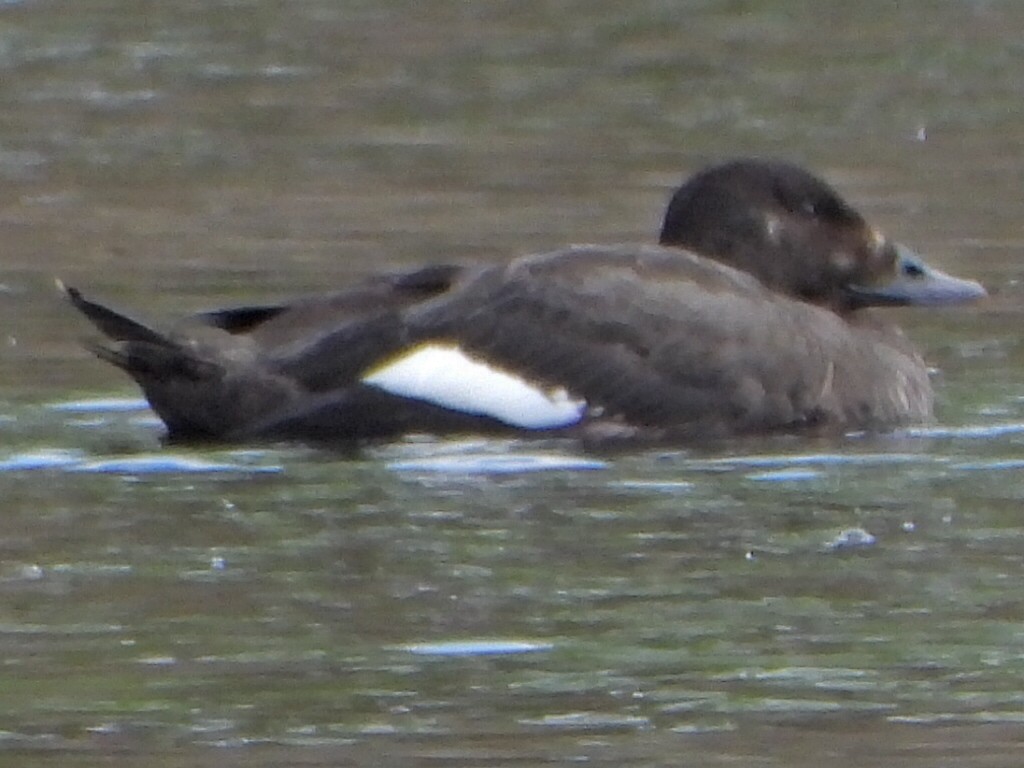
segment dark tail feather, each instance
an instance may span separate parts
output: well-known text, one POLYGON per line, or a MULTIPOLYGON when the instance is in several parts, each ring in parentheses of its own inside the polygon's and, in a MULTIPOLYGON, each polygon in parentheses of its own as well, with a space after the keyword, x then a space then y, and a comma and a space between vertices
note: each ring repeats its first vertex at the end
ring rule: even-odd
POLYGON ((57 279, 56 284, 73 306, 89 319, 96 328, 112 341, 137 341, 162 346, 174 345, 167 338, 138 322, 109 308, 85 298, 78 289, 67 286, 57 279))
POLYGON ((247 333, 266 322, 283 313, 287 308, 286 304, 263 306, 241 307, 223 310, 215 310, 196 314, 196 319, 232 334, 242 334, 247 333))
POLYGON ((101 359, 123 370, 145 386, 146 382, 182 379, 199 382, 219 376, 222 372, 221 366, 202 360, 186 348, 164 339, 158 345, 147 342, 101 342, 84 340, 84 346, 101 359))
POLYGON ((101 359, 125 371, 140 381, 149 380, 167 380, 178 377, 196 381, 218 375, 221 369, 215 364, 200 359, 192 350, 130 318, 84 297, 81 292, 58 281, 58 287, 68 299, 106 338, 102 341, 84 340, 83 345, 101 359))

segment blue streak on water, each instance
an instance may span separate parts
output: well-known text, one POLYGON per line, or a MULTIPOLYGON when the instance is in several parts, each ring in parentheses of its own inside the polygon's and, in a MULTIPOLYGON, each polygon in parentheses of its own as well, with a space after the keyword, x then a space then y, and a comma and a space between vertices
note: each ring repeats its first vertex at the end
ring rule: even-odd
POLYGON ((53 449, 27 452, 13 455, 5 459, 0 459, 0 472, 10 472, 55 469, 65 468, 77 465, 82 462, 82 453, 75 451, 53 449))
POLYGON ((244 473, 274 473, 282 471, 281 466, 252 466, 223 462, 215 462, 172 455, 159 455, 105 459, 86 461, 68 469, 73 472, 85 472, 114 474, 211 473, 237 472, 244 473))
POLYGON ((689 491, 694 488, 694 483, 687 481, 630 480, 622 480, 609 483, 609 486, 626 490, 653 491, 669 493, 676 493, 689 491))
POLYGON ((106 458, 86 458, 80 451, 42 450, 16 454, 0 460, 0 472, 14 472, 52 470, 79 473, 122 474, 165 474, 172 473, 191 474, 222 473, 278 473, 284 469, 277 465, 257 465, 227 462, 219 462, 169 454, 106 458))
POLYGON ((842 531, 834 538, 826 544, 826 548, 833 551, 854 549, 871 547, 877 543, 876 537, 869 532, 862 528, 850 528, 842 531))
POLYGON ((748 474, 744 476, 746 479, 761 482, 800 482, 819 479, 824 475, 821 471, 809 469, 783 469, 785 470, 768 471, 748 474))
POLYGON ((504 455, 472 455, 440 456, 389 462, 386 466, 390 469, 401 472, 419 472, 455 475, 502 475, 551 471, 586 471, 607 469, 608 464, 603 461, 580 457, 534 454, 506 454, 504 455))
POLYGON ((400 649, 417 655, 452 657, 463 657, 509 655, 542 652, 554 649, 554 643, 539 641, 506 640, 485 640, 447 641, 433 643, 414 643, 400 646, 400 649))
POLYGON ((790 467, 814 465, 833 466, 888 464, 896 462, 902 463, 925 462, 932 460, 929 456, 913 454, 888 453, 852 454, 812 453, 814 454, 731 456, 713 459, 704 459, 691 462, 691 466, 695 468, 747 467, 751 468, 766 467, 790 467))
POLYGON ((46 406, 49 410, 68 413, 115 413, 141 411, 149 408, 147 401, 142 398, 115 398, 104 398, 64 401, 51 403, 46 406))
POLYGON ((1024 469, 1024 459, 1008 459, 1006 460, 995 460, 987 461, 965 462, 951 465, 950 469, 968 471, 986 471, 1017 470, 1024 469))
POLYGON ((939 426, 906 428, 893 433, 898 437, 933 438, 986 439, 1008 435, 1024 433, 1024 422, 1010 422, 1000 424, 948 427, 939 426))

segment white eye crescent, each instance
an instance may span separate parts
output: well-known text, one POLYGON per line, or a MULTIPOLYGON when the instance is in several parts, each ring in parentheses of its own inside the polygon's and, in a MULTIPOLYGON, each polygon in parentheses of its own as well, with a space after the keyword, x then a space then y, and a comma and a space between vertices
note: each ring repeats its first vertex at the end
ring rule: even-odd
POLYGON ((764 227, 769 240, 774 243, 778 243, 782 229, 782 222, 778 217, 768 213, 764 218, 764 227))

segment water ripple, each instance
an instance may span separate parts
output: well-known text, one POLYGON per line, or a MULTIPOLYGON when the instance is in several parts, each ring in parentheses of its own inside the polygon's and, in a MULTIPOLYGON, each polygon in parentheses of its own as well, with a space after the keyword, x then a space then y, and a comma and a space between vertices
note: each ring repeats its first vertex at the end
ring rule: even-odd
POLYGON ((0 459, 0 472, 10 472, 55 469, 65 468, 75 466, 82 462, 82 454, 76 451, 57 449, 45 449, 36 451, 31 451, 12 455, 5 459, 0 459))
POLYGON ((532 653, 547 651, 554 649, 554 643, 540 641, 505 640, 480 640, 454 641, 431 643, 416 643, 400 646, 400 649, 416 655, 449 657, 490 656, 532 653))
POLYGON ((863 528, 850 528, 842 531, 834 538, 826 544, 826 549, 836 551, 871 547, 876 544, 877 540, 875 536, 863 528))
POLYGON ((503 455, 456 455, 429 457, 389 462, 386 466, 390 469, 401 472, 421 472, 454 475, 499 475, 555 471, 574 471, 607 469, 608 465, 605 461, 581 457, 540 454, 505 454, 503 455))
POLYGON ((986 439, 1008 435, 1024 433, 1024 422, 1010 422, 1001 424, 981 425, 971 425, 955 427, 941 426, 906 428, 895 433, 897 437, 935 438, 986 439))
POLYGON ((142 398, 112 397, 110 398, 97 398, 54 402, 46 405, 49 410, 70 413, 115 413, 140 411, 149 409, 147 401, 142 398))
POLYGON ((812 465, 831 466, 865 465, 924 462, 931 461, 930 456, 904 453, 875 453, 853 454, 829 453, 808 453, 804 454, 781 455, 767 454, 728 456, 719 458, 694 460, 687 463, 694 469, 797 467, 812 465))
POLYGON ((824 475, 821 471, 809 469, 786 469, 780 470, 753 473, 745 475, 746 479, 762 482, 799 482, 818 479, 824 475))
POLYGON ((82 462, 69 468, 69 471, 117 474, 199 473, 243 472, 248 473, 274 473, 282 471, 281 466, 253 466, 224 462, 217 462, 178 456, 170 454, 107 459, 82 462))
POLYGON ((10 455, 0 461, 0 472, 14 472, 56 470, 78 473, 119 474, 156 474, 179 473, 187 474, 218 473, 277 473, 284 470, 280 465, 260 465, 208 460, 172 454, 158 454, 124 457, 102 458, 86 458, 81 452, 55 449, 43 449, 10 455))

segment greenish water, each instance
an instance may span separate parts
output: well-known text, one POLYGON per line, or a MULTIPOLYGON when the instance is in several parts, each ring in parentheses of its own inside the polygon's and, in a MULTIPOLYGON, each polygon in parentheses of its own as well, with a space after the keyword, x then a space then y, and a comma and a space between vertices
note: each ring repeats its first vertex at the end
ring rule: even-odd
POLYGON ((0 224, 4 237, 0 301, 0 761, 20 765, 675 765, 1016 766, 1024 732, 1024 553, 1024 391, 1020 385, 1022 97, 1024 6, 1010 2, 880 3, 545 2, 80 2, 0 3, 0 224), (740 441, 693 449, 591 456, 569 443, 410 440, 342 456, 292 445, 185 451, 161 446, 159 426, 127 382, 78 347, 84 328, 51 287, 55 276, 155 320, 195 309, 331 287, 379 268, 438 260, 489 261, 572 242, 652 241, 670 186, 706 161, 739 154, 786 156, 822 172, 878 225, 947 269, 983 280, 993 298, 967 310, 899 315, 936 369, 939 424, 888 436, 740 441))

